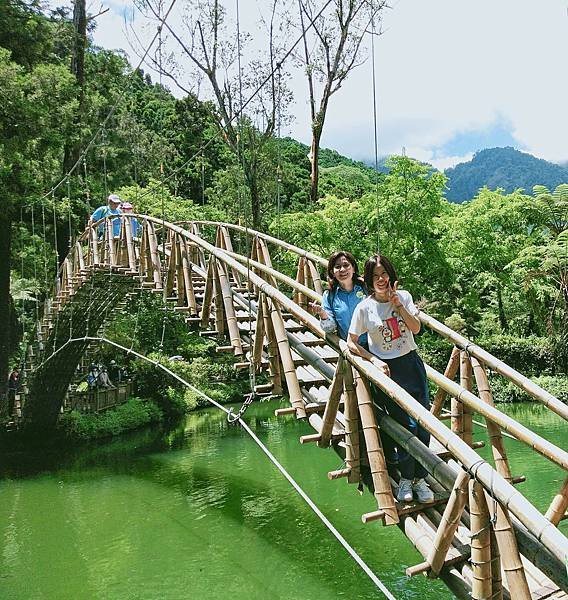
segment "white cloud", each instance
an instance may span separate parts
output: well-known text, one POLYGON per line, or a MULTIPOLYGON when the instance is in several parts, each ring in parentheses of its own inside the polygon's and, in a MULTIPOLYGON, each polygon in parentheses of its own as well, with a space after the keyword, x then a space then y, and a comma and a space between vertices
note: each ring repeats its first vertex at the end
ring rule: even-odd
MULTIPOLYGON (((460 158, 450 149, 444 156, 444 146, 461 134, 489 128, 497 119, 510 124, 511 134, 521 148, 547 160, 568 161, 568 120, 565 115, 568 104, 568 81, 565 76, 565 61, 568 54, 568 19, 565 0, 553 0, 537 3, 532 0, 480 0, 468 3, 451 0, 399 0, 385 14, 384 33, 376 42, 379 154, 398 153, 406 146, 408 156, 416 151, 416 157, 440 166, 448 166, 460 158)), ((356 158, 373 157, 373 121, 371 60, 355 71, 331 101, 322 143, 356 158)), ((132 3, 114 0, 109 13, 99 18, 95 42, 106 47, 127 49, 122 13, 132 3)), ((293 109, 296 116, 289 132, 298 139, 308 143, 310 132, 305 94, 306 85, 299 74, 293 85, 296 98, 293 109)), ((246 23, 252 22, 264 0, 241 4, 246 23)), ((180 25, 179 12, 169 22, 180 25)), ((155 29, 154 25, 145 34, 147 39, 155 29)))

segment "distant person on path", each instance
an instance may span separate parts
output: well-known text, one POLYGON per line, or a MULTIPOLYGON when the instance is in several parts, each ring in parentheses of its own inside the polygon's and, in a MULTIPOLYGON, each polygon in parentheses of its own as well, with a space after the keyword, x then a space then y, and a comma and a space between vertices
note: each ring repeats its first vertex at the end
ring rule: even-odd
POLYGON ((120 382, 120 368, 115 360, 114 359, 110 361, 108 371, 108 375, 111 381, 115 382, 120 382))
MULTIPOLYGON (((136 217, 130 217, 129 219, 125 219, 126 222, 125 225, 130 221, 132 234, 133 238, 139 238, 141 233, 141 227, 139 222, 136 217)), ((123 214, 128 215, 132 214, 133 209, 133 205, 129 202, 122 202, 120 207, 123 212, 123 214)))
POLYGON ((18 368, 14 368, 10 374, 8 380, 8 416, 12 417, 14 413, 15 405, 16 395, 19 390, 20 384, 20 376, 18 368))
MULTIPOLYGON (((90 225, 109 215, 121 215, 122 213, 121 208, 120 210, 121 198, 115 194, 110 194, 107 199, 107 205, 101 206, 96 209, 91 216, 89 222, 90 225)), ((113 237, 118 238, 120 235, 121 220, 118 218, 112 220, 113 226, 113 237)), ((105 223, 101 223, 98 228, 99 239, 104 238, 105 223)))
MULTIPOLYGON (((419 311, 408 291, 398 290, 398 277, 394 267, 388 258, 379 254, 369 257, 365 265, 364 280, 370 295, 355 308, 349 332, 348 346, 352 352, 371 362, 411 395, 425 408, 429 409, 429 393, 425 367, 418 353, 413 335, 420 331, 419 311), (368 333, 369 350, 359 344, 360 335, 368 333)), ((397 497, 398 502, 411 502, 414 498, 422 504, 434 501, 434 494, 424 479, 428 471, 403 448, 398 447, 399 467, 401 475, 397 497)), ((393 400, 374 385, 389 415, 411 432, 428 447, 430 439, 430 433, 420 425, 393 400)))
POLYGON ((108 372, 106 367, 103 367, 101 371, 98 376, 97 382, 99 387, 104 388, 113 388, 115 387, 109 378, 108 372))

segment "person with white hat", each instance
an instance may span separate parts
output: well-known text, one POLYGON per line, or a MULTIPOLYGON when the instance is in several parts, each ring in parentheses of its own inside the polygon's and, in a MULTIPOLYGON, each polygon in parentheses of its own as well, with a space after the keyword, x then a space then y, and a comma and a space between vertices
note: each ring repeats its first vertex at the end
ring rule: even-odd
MULTIPOLYGON (((141 233, 141 227, 139 222, 136 217, 131 217, 128 219, 124 219, 130 221, 132 233, 133 238, 139 238, 141 233)), ((132 214, 133 209, 133 205, 129 202, 122 202, 120 207, 123 212, 123 214, 128 215, 132 214)))
MULTIPOLYGON (((116 194, 110 194, 107 199, 107 205, 99 206, 93 213, 90 218, 89 223, 91 225, 109 215, 121 215, 122 213, 120 206, 122 199, 116 194)), ((113 219, 113 237, 119 237, 120 233, 120 219, 118 218, 113 219)), ((105 225, 101 223, 98 228, 99 238, 103 238, 105 225)))

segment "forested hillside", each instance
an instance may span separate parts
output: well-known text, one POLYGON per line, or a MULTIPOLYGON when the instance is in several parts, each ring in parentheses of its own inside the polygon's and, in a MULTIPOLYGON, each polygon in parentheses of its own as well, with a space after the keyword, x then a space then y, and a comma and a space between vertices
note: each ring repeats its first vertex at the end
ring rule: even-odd
POLYGON ((492 190, 502 189, 508 194, 520 188, 530 193, 535 185, 546 185, 550 190, 563 183, 568 183, 568 168, 535 157, 529 154, 518 151, 510 147, 485 149, 476 153, 471 161, 459 164, 452 168, 446 170, 445 174, 448 178, 448 190, 445 197, 454 202, 462 202, 475 196, 481 188, 486 187, 492 190))
MULTIPOLYGON (((532 191, 532 184, 547 182, 545 170, 528 184, 522 171, 507 170, 510 186, 484 180, 463 198, 471 201, 463 206, 446 201, 447 176, 405 157, 391 157, 387 175, 326 149, 320 152, 319 200, 311 203, 309 147, 291 139, 279 139, 275 132, 263 135, 249 116, 237 119, 239 145, 236 153, 221 128, 217 107, 189 93, 179 100, 168 89, 128 63, 123 55, 93 46, 87 35, 82 76, 76 69, 78 48, 71 14, 65 10, 48 13, 38 5, 22 0, 0 0, 0 182, 3 194, 0 215, 0 376, 4 382, 8 366, 21 359, 23 334, 30 336, 56 269, 75 236, 82 231, 90 214, 112 191, 133 203, 137 211, 161 216, 171 221, 198 217, 253 224, 288 241, 325 256, 339 248, 349 249, 362 261, 378 249, 393 258, 401 274, 401 282, 434 316, 464 327, 467 334, 484 342, 502 358, 528 373, 566 372, 568 316, 568 186, 532 191), (477 191, 482 185, 527 191, 477 191)), ((490 151, 478 154, 474 162, 496 155, 490 151)), ((453 194, 457 185, 454 170, 451 181, 453 194)))

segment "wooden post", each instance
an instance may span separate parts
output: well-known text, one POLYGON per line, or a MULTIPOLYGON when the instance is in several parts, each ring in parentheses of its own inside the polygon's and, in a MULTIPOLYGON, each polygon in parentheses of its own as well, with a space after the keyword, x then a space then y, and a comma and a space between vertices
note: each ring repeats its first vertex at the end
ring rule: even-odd
POLYGON ((470 480, 469 474, 465 471, 461 470, 456 480, 441 519, 431 550, 427 557, 426 561, 430 566, 430 576, 434 577, 438 576, 442 568, 455 533, 459 525, 460 521, 468 496, 468 484, 470 480))
POLYGON ((273 386, 273 391, 274 395, 282 395, 282 365, 280 359, 276 337, 269 311, 267 299, 265 294, 261 294, 259 299, 262 304, 262 313, 264 321, 264 329, 267 340, 267 349, 269 364, 271 378, 273 386))
POLYGON ((329 389, 329 395, 327 400, 323 418, 322 428, 320 434, 320 439, 317 446, 324 447, 328 447, 330 443, 333 429, 341 397, 343 392, 344 370, 344 358, 340 354, 337 364, 335 374, 329 389))
POLYGON ((503 592, 501 570, 501 562, 498 544, 493 528, 490 527, 491 560, 491 572, 492 582, 491 596, 492 600, 503 600, 503 592))
MULTIPOLYGON (((460 360, 460 349, 454 346, 448 363, 443 376, 453 380, 458 370, 460 360)), ((440 416, 447 395, 447 391, 440 387, 439 387, 432 403, 431 410, 432 414, 438 417, 440 416)))
POLYGON ((225 270, 225 265, 219 261, 217 261, 216 268, 218 275, 218 280, 222 296, 222 300, 224 305, 224 313, 226 317, 230 339, 233 346, 235 355, 242 355, 243 351, 241 341, 234 305, 227 274, 225 270))
POLYGON ((558 525, 564 516, 568 507, 568 476, 564 481, 562 488, 556 495, 546 513, 545 516, 549 521, 555 525, 558 525))
MULTIPOLYGON (((492 449, 496 470, 508 481, 512 480, 508 459, 502 437, 500 427, 490 420, 485 418, 489 439, 492 449)), ((485 368, 475 357, 471 357, 471 361, 478 390, 479 397, 490 406, 494 406, 493 397, 491 392, 487 375, 485 368)))
POLYGON ((346 458, 346 465, 349 470, 348 483, 360 483, 360 450, 358 409, 352 367, 349 363, 344 362, 344 385, 345 397, 344 404, 345 426, 346 458))
MULTIPOLYGON (((472 388, 472 384, 471 380, 472 376, 472 367, 469 355, 466 351, 460 351, 460 385, 465 389, 471 392, 472 388)), ((473 441, 473 435, 472 430, 473 426, 472 419, 472 409, 463 403, 461 403, 462 407, 463 417, 462 421, 463 427, 463 439, 467 444, 471 446, 473 441)))
POLYGON ((469 491, 471 546, 472 588, 472 600, 485 600, 491 597, 492 587, 491 564, 490 526, 489 514, 482 484, 472 479, 469 483, 469 491))
POLYGON ((291 353, 282 316, 279 307, 276 302, 271 299, 267 299, 270 315, 278 346, 279 353, 283 368, 291 404, 296 410, 297 419, 306 417, 302 395, 291 353))
POLYGON ((386 525, 399 523, 399 518, 393 495, 389 476, 376 422, 370 392, 367 383, 356 370, 354 380, 362 426, 374 489, 374 493, 379 510, 384 512, 386 525))

